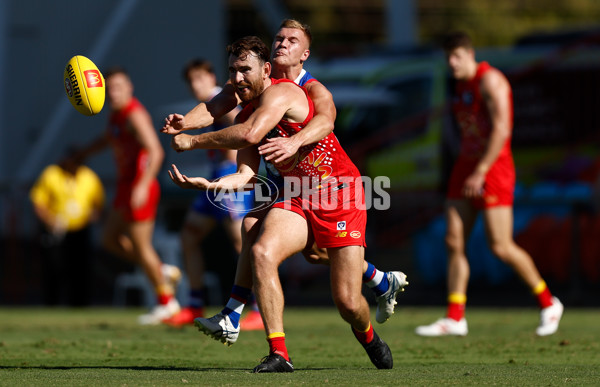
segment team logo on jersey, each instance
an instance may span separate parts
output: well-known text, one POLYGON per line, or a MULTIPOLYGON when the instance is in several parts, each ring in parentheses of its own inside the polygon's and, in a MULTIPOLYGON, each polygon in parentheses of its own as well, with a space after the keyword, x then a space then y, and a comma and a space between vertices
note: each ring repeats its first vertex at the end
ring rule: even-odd
POLYGON ((462 102, 466 105, 471 105, 473 102, 474 98, 472 92, 468 91, 464 91, 462 95, 462 102))
POLYGON ((121 130, 117 124, 112 124, 110 128, 109 129, 109 135, 110 135, 115 138, 118 138, 121 134, 121 130))
POLYGON ((351 237, 357 239, 361 237, 361 232, 357 231, 352 231, 350 234, 351 237))
POLYGON ((337 228, 338 232, 340 230, 346 230, 346 221, 338 221, 337 224, 337 228))

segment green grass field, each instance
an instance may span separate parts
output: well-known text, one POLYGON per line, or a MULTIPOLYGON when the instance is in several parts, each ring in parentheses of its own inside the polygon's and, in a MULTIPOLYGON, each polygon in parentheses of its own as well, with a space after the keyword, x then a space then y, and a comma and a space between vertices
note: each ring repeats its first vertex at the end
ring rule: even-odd
POLYGON ((431 322, 443 314, 444 308, 398 308, 396 313, 386 324, 374 326, 378 333, 389 345, 394 355, 394 370, 376 370, 334 308, 315 309, 287 308, 285 317, 288 349, 297 370, 291 374, 251 374, 251 370, 269 350, 263 332, 243 332, 235 346, 228 347, 205 336, 192 327, 175 329, 163 326, 141 327, 136 324, 136 317, 143 309, 44 309, 0 308, 0 386, 69 386, 74 385, 101 386, 266 385, 354 385, 361 386, 400 385, 436 386, 441 385, 509 385, 513 386, 600 385, 600 311, 593 309, 567 309, 558 334, 543 338, 535 337, 534 330, 538 320, 536 309, 486 309, 472 308, 467 311, 470 330, 468 337, 423 338, 413 335, 414 326, 431 322))

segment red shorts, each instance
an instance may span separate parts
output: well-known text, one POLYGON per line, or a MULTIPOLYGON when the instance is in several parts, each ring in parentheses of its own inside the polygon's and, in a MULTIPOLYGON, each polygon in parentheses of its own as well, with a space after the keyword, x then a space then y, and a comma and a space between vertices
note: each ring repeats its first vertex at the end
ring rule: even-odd
POLYGON ((117 185, 117 189, 115 198, 113 202, 113 207, 121 213, 127 222, 152 220, 155 219, 160 197, 160 188, 158 180, 154 179, 149 186, 149 193, 147 202, 143 206, 134 209, 131 205, 131 198, 134 182, 119 182, 117 185))
MULTIPOLYGON (((483 197, 471 200, 472 205, 479 209, 501 206, 512 206, 514 201, 514 192, 516 177, 513 160, 509 156, 496 161, 492 166, 486 175, 485 182, 483 188, 483 197)), ((473 161, 459 158, 453 168, 449 184, 447 196, 448 199, 464 199, 462 192, 465 180, 475 169, 477 164, 477 160, 473 161)))
POLYGON ((281 199, 275 203, 273 207, 292 211, 304 217, 309 223, 316 243, 319 248, 330 248, 356 245, 366 247, 365 234, 367 217, 362 184, 349 183, 346 187, 326 192, 320 192, 320 198, 327 204, 323 204, 313 196, 301 196, 285 199, 281 199))

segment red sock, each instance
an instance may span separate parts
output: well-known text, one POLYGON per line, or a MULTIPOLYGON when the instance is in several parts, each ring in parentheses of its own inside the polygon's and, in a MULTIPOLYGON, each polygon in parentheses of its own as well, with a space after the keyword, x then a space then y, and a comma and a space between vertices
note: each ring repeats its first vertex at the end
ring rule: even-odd
POLYGON ((367 344, 371 342, 373 340, 374 334, 373 328, 371 324, 369 324, 369 328, 365 332, 361 332, 352 327, 353 332, 358 341, 362 344, 367 344))
POLYGON ((285 334, 280 332, 270 334, 267 340, 269 344, 270 353, 274 353, 280 355, 289 362, 289 357, 285 343, 285 334))
POLYGON ((161 305, 165 305, 170 301, 173 296, 172 294, 159 294, 158 297, 158 303, 161 305))
POLYGON ((447 317, 452 319, 456 321, 460 321, 464 316, 465 313, 466 297, 464 294, 458 293, 451 293, 448 297, 448 302, 447 317))
POLYGON ((549 290, 549 289, 544 281, 541 281, 534 289, 533 291, 536 296, 539 307, 543 309, 553 304, 552 299, 552 295, 549 290))

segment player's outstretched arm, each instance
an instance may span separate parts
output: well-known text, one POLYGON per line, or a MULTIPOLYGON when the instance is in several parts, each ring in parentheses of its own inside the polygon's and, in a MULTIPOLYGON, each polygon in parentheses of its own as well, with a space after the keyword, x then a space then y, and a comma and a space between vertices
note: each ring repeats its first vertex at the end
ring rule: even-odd
POLYGON ((228 83, 223 88, 221 92, 214 97, 208 103, 201 103, 196 106, 185 115, 177 114, 171 114, 166 117, 161 132, 174 135, 186 130, 205 128, 213 124, 215 121, 224 116, 235 108, 239 102, 238 98, 232 85, 228 83))
POLYGON ((258 172, 260 161, 260 157, 255 147, 249 147, 239 151, 237 157, 238 169, 236 173, 222 177, 214 181, 210 181, 202 177, 189 177, 181 173, 174 164, 171 165, 172 169, 168 171, 170 177, 174 183, 182 188, 191 188, 203 190, 217 190, 221 189, 234 190, 241 190, 251 185, 255 181, 255 177, 258 172))
MULTIPOLYGON (((299 112, 302 108, 307 106, 306 99, 303 92, 293 84, 278 84, 266 88, 260 97, 256 110, 252 113, 246 121, 217 131, 203 133, 189 137, 184 137, 185 141, 189 141, 186 146, 188 149, 242 149, 249 146, 258 144, 266 135, 270 131, 278 124, 280 120, 288 115, 286 119, 290 119, 294 113, 299 116, 294 118, 301 122, 299 112)), ((303 109, 302 114, 306 117, 307 109, 303 109)))
POLYGON ((331 94, 327 88, 319 82, 311 82, 305 85, 310 97, 313 101, 315 110, 313 119, 309 122, 307 126, 297 133, 290 137, 278 137, 267 139, 267 143, 259 147, 260 154, 264 156, 266 161, 271 161, 275 163, 279 163, 288 159, 297 153, 298 149, 302 146, 318 142, 331 133, 334 129, 334 124, 336 116, 336 108, 331 94))

